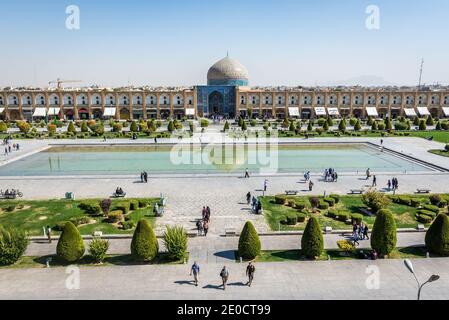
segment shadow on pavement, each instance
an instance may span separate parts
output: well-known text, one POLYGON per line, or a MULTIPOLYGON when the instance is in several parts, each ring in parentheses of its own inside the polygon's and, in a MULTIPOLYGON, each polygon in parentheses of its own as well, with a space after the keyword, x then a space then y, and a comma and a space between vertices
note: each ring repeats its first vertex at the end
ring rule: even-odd
POLYGON ((211 289, 222 290, 222 285, 215 285, 209 284, 205 286, 204 285, 203 289, 211 289))
POLYGON ((175 284, 184 285, 189 285, 193 286, 195 285, 194 281, 191 281, 184 280, 180 281, 176 281, 174 282, 175 284))
POLYGON ((214 257, 215 256, 227 259, 234 261, 235 261, 235 251, 233 250, 225 250, 227 251, 222 251, 214 253, 214 257))

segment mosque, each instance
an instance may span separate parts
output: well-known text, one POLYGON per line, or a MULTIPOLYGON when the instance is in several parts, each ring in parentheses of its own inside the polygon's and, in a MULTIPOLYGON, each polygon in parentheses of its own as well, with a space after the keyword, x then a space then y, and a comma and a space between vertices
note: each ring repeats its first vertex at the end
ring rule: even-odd
POLYGON ((373 88, 355 87, 311 87, 249 87, 249 71, 238 61, 226 56, 209 68, 207 75, 207 85, 177 88, 173 87, 162 87, 100 88, 96 87, 82 88, 64 88, 60 87, 44 89, 34 88, 6 88, 0 91, 0 118, 10 120, 37 120, 50 116, 55 116, 66 120, 114 118, 120 120, 184 118, 223 116, 229 119, 240 115, 261 118, 280 118, 291 117, 307 119, 325 116, 365 118, 369 116, 381 118, 388 116, 394 118, 400 116, 412 117, 432 115, 439 118, 449 117, 449 87, 377 87, 373 88))

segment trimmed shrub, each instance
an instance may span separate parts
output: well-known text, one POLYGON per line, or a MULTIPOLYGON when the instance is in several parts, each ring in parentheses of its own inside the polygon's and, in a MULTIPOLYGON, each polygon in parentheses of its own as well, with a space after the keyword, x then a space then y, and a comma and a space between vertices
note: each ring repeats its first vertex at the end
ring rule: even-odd
POLYGON ((81 125, 81 131, 82 133, 86 133, 89 132, 89 129, 86 121, 84 119, 81 125))
POLYGON ((8 127, 6 123, 2 121, 0 123, 0 132, 2 133, 6 133, 8 129, 8 127))
POLYGON ((101 211, 101 209, 100 205, 87 202, 83 202, 77 206, 87 214, 90 215, 95 216, 99 215, 101 211))
POLYGON ((345 252, 353 252, 355 250, 355 246, 354 245, 351 241, 347 240, 339 240, 338 242, 337 240, 337 245, 339 248, 341 250, 345 252))
POLYGON ((144 208, 148 206, 149 206, 150 202, 150 200, 146 199, 140 199, 139 198, 138 203, 139 208, 144 208))
POLYGON ((287 221, 287 225, 296 225, 297 223, 297 214, 293 213, 287 213, 286 216, 287 221))
POLYGON ((76 134, 76 132, 77 132, 75 127, 72 121, 70 121, 67 129, 67 132, 70 133, 76 134))
POLYGON ((370 208, 371 212, 375 214, 380 210, 387 207, 390 203, 390 199, 384 194, 374 190, 369 190, 369 191, 363 194, 362 196, 362 200, 365 205, 370 208))
POLYGON ((342 222, 346 222, 348 221, 350 217, 350 213, 349 212, 341 211, 342 212, 338 212, 338 217, 337 219, 342 222))
POLYGON ((167 250, 168 255, 171 260, 177 261, 182 260, 186 256, 187 250, 187 244, 188 240, 187 238, 187 234, 185 230, 182 226, 175 226, 173 227, 167 226, 163 238, 164 244, 167 250))
POLYGON ((417 214, 421 214, 429 216, 433 218, 435 218, 438 214, 438 213, 431 211, 423 209, 417 211, 417 214))
POLYGON ((57 246, 57 256, 63 260, 70 263, 78 261, 84 254, 85 250, 84 243, 82 238, 78 230, 72 222, 66 222, 63 229, 62 233, 58 241, 57 246))
POLYGON ((110 199, 105 199, 101 200, 99 205, 105 216, 108 216, 112 204, 112 200, 110 199))
POLYGON ((287 223, 287 219, 286 215, 279 215, 278 218, 278 222, 283 225, 286 225, 287 223))
POLYGON ((300 211, 304 210, 306 207, 306 203, 302 201, 296 201, 295 206, 295 208, 299 210, 300 211))
POLYGON ((416 199, 412 198, 411 200, 410 198, 410 206, 417 208, 421 206, 422 202, 422 200, 421 199, 417 199, 416 197, 416 199))
POLYGON ((134 228, 135 227, 135 223, 133 221, 129 220, 130 221, 124 221, 122 224, 122 229, 125 230, 130 230, 134 228))
POLYGON ((0 265, 10 265, 16 263, 22 256, 25 252, 27 248, 28 244, 28 240, 25 232, 17 229, 5 229, 0 226, 0 265))
POLYGON ((135 231, 134 232, 131 244, 131 253, 134 258, 138 261, 144 261, 142 262, 150 261, 154 259, 158 253, 159 249, 159 245, 156 237, 152 228, 147 220, 142 219, 138 223, 135 231))
POLYGON ((320 204, 320 199, 316 197, 311 197, 309 200, 310 203, 313 209, 318 208, 318 207, 320 204))
POLYGON ((318 207, 320 210, 325 210, 329 209, 329 204, 326 202, 321 202, 318 207))
POLYGON ((19 127, 20 132, 25 134, 29 132, 31 128, 31 126, 28 122, 24 121, 18 121, 17 124, 18 129, 19 127))
POLYGON ((397 203, 409 206, 411 206, 411 198, 407 196, 399 196, 397 199, 397 203))
POLYGON ((296 205, 296 201, 293 199, 287 199, 286 204, 288 206, 292 208, 294 208, 296 205))
POLYGON ((435 213, 439 213, 440 209, 438 206, 432 205, 425 205, 424 204, 423 209, 434 212, 435 213))
POLYGON ((94 259, 97 263, 102 263, 106 257, 107 252, 109 248, 109 241, 98 238, 95 238, 90 242, 89 247, 89 253, 94 259))
POLYGON ((298 212, 296 216, 297 216, 297 223, 301 223, 305 222, 306 218, 307 218, 307 214, 303 212, 298 212))
POLYGON ((253 225, 250 221, 247 221, 240 235, 238 247, 238 255, 245 259, 253 259, 260 255, 261 247, 261 243, 257 232, 253 225))
POLYGON ((130 209, 130 202, 128 201, 124 201, 126 202, 121 202, 119 203, 115 206, 116 210, 121 210, 125 215, 129 213, 130 209))
POLYGON ((329 197, 334 199, 335 200, 335 204, 338 204, 340 200, 340 196, 336 194, 333 194, 329 195, 329 197))
POLYGON ((391 211, 386 209, 381 209, 378 213, 372 229, 371 244, 372 248, 376 250, 381 257, 389 255, 396 247, 397 239, 397 235, 396 224, 393 215, 391 211))
POLYGON ((330 197, 325 197, 327 198, 323 198, 323 201, 329 204, 330 207, 333 207, 335 204, 336 203, 334 198, 330 197))
POLYGON ((327 216, 331 218, 336 219, 338 216, 338 211, 335 209, 331 209, 327 212, 327 216))
POLYGON ((358 214, 354 213, 356 214, 351 214, 350 218, 352 223, 356 222, 358 224, 362 222, 363 220, 363 216, 362 214, 358 214))
POLYGON ((138 126, 136 122, 134 121, 132 121, 130 125, 130 132, 136 133, 137 131, 138 133, 138 126))
POLYGON ((423 214, 418 214, 417 217, 417 221, 424 224, 430 224, 433 220, 434 218, 430 216, 423 214))
POLYGON ((209 121, 206 119, 201 119, 200 122, 200 127, 203 128, 207 128, 209 125, 209 121))
POLYGON ((441 197, 442 196, 434 194, 436 195, 433 195, 429 196, 430 203, 433 205, 438 206, 441 201, 441 197))
POLYGON ((230 126, 227 120, 224 125, 223 131, 225 131, 225 132, 229 130, 230 126))
POLYGON ((130 207, 130 211, 137 210, 139 207, 139 201, 137 200, 130 200, 129 202, 130 206, 128 207, 130 207))
POLYGON ((114 123, 112 127, 112 131, 117 133, 118 132, 122 132, 123 127, 122 124, 117 122, 118 123, 114 123))
POLYGON ((449 256, 449 217, 444 214, 439 214, 427 232, 425 238, 425 243, 428 250, 432 253, 442 256, 449 256))
POLYGON ((123 211, 121 210, 114 210, 109 213, 108 218, 111 223, 115 223, 123 220, 123 211))
POLYGON ((324 245, 322 233, 318 221, 315 217, 311 217, 308 222, 304 231, 301 241, 301 246, 302 254, 306 256, 307 258, 312 259, 319 257, 324 249, 324 245))
POLYGON ((425 131, 427 129, 426 122, 425 120, 420 120, 419 125, 419 130, 421 131, 425 131))
POLYGON ((285 205, 287 201, 287 199, 288 199, 286 195, 276 195, 275 198, 275 203, 281 205, 285 205))

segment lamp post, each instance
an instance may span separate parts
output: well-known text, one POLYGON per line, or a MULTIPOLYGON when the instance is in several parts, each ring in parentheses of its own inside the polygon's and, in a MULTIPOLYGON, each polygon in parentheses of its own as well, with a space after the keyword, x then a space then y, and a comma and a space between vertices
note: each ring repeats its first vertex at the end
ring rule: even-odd
POLYGON ((405 259, 407 260, 404 260, 404 263, 407 268, 413 275, 418 285, 418 294, 417 299, 419 302, 420 298, 422 289, 426 284, 431 283, 436 281, 441 277, 438 275, 432 275, 427 281, 422 284, 419 281, 415 273, 412 263, 409 259, 405 259))

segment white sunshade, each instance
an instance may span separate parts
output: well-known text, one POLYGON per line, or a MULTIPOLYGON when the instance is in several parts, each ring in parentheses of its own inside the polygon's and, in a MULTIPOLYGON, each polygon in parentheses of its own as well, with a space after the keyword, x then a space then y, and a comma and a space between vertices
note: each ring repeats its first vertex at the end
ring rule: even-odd
POLYGON ((59 114, 60 110, 60 108, 49 108, 48 111, 47 115, 48 114, 50 116, 55 116, 59 114))
POLYGON ((326 109, 323 107, 316 107, 315 110, 316 115, 320 116, 328 114, 326 112, 326 109))
POLYGON ((443 112, 446 117, 449 117, 449 107, 443 107, 443 112))
POLYGON ((291 116, 295 116, 299 117, 300 116, 299 112, 299 108, 297 107, 291 107, 287 108, 289 109, 289 115, 291 116))
POLYGON ((329 115, 334 116, 340 115, 339 114, 338 108, 328 108, 327 110, 329 115))
POLYGON ((191 116, 195 115, 195 109, 193 108, 187 108, 186 111, 186 115, 193 115, 191 116))
POLYGON ((106 107, 104 111, 103 117, 104 116, 115 116, 116 112, 116 108, 110 107, 106 107))
POLYGON ((405 108, 404 111, 406 115, 406 116, 413 117, 417 116, 417 115, 414 109, 412 108, 405 108))
POLYGON ((0 108, 0 114, 4 112, 5 108, 0 108))
POLYGON ((367 107, 366 109, 368 116, 373 116, 377 117, 378 115, 377 109, 374 107, 367 107))
POLYGON ((427 107, 418 107, 418 112, 421 116, 430 115, 430 113, 427 107))
POLYGON ((45 117, 46 115, 46 108, 37 108, 34 110, 33 117, 45 117))

